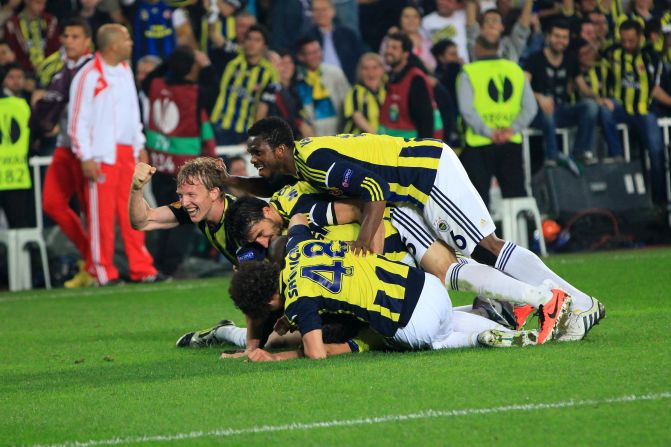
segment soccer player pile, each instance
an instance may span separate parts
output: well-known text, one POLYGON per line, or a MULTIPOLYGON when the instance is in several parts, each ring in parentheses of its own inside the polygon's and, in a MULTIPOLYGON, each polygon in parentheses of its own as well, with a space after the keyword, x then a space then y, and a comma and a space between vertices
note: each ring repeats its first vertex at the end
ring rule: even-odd
MULTIPOLYGON (((251 361, 271 361, 303 357, 316 358, 375 349, 396 350, 529 346, 552 341, 581 341, 606 314, 602 303, 576 288, 548 268, 532 251, 496 237, 494 222, 452 149, 439 140, 403 138, 366 134, 306 138, 295 142, 289 125, 277 117, 259 120, 249 131, 248 150, 259 177, 230 177, 220 160, 200 158, 187 163, 178 177, 179 203, 154 209, 131 193, 131 218, 135 227, 146 230, 191 222, 197 224, 216 248, 224 254, 234 253, 237 266, 228 292, 238 308, 246 315, 246 329, 226 320, 211 328, 183 335, 177 342, 178 347, 197 347, 231 343, 245 350, 221 354, 223 358, 247 356, 251 361), (476 295, 473 305, 453 307, 447 290, 470 291, 476 295), (272 197, 269 202, 249 196, 235 200, 222 192, 222 187, 232 187, 260 197, 272 197), (532 315, 537 315, 538 326, 524 325, 532 315)), ((146 164, 137 165, 132 191, 139 192, 155 170, 146 164)))

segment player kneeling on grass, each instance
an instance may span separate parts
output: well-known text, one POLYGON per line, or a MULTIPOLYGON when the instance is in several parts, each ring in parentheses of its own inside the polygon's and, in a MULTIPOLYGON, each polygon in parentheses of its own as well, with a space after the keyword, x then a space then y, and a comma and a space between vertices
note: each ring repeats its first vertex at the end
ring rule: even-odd
MULTIPOLYGON (((353 254, 348 244, 342 241, 328 242, 312 239, 305 216, 297 215, 292 218, 284 269, 272 263, 251 262, 242 264, 232 280, 230 294, 236 305, 246 314, 256 318, 284 309, 285 323, 301 332, 303 345, 302 350, 283 352, 274 354, 258 349, 248 355, 252 361, 284 360, 304 356, 317 359, 326 357, 328 353, 322 339, 322 323, 320 315, 324 313, 342 313, 353 314, 387 339, 390 345, 410 349, 436 349, 474 347, 482 345, 503 347, 516 345, 523 346, 536 344, 537 331, 512 331, 483 317, 463 312, 453 312, 450 299, 440 280, 418 269, 372 254, 361 256, 353 254)), ((559 309, 562 314, 557 320, 557 325, 566 318, 568 304, 559 309)))

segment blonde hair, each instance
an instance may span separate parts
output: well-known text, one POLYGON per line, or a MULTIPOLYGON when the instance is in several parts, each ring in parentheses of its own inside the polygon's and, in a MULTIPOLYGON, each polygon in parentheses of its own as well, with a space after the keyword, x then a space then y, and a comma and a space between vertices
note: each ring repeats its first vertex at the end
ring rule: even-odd
POLYGON ((186 184, 193 185, 196 181, 200 181, 203 185, 209 191, 215 188, 220 188, 220 197, 224 197, 225 193, 221 185, 221 172, 216 163, 217 159, 210 157, 199 157, 188 161, 181 166, 177 175, 177 187, 186 184))
POLYGON ((364 62, 368 60, 373 60, 378 63, 380 67, 384 69, 384 65, 383 61, 381 57, 378 53, 371 52, 367 52, 362 55, 359 60, 357 64, 357 79, 362 82, 362 67, 364 62))

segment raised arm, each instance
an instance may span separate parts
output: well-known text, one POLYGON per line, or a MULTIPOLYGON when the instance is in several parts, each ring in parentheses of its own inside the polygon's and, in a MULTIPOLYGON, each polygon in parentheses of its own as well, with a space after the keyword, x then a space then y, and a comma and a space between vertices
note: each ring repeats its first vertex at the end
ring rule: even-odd
POLYGON ((144 163, 138 163, 135 168, 129 201, 129 213, 131 225, 134 229, 142 231, 148 231, 173 228, 179 225, 178 220, 168 206, 161 206, 157 208, 151 208, 143 196, 143 188, 149 181, 152 175, 156 172, 156 168, 144 163))

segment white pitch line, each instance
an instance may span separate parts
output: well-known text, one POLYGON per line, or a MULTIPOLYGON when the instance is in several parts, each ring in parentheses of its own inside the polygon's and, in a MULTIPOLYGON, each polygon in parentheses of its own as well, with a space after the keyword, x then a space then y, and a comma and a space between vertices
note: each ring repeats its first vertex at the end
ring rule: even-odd
POLYGON ((160 285, 124 285, 100 288, 91 288, 86 290, 55 292, 50 293, 48 292, 25 295, 17 295, 10 293, 6 296, 0 296, 0 303, 28 301, 40 300, 61 299, 98 296, 119 295, 131 293, 135 294, 139 294, 170 291, 177 290, 191 290, 206 287, 211 287, 211 282, 205 283, 193 283, 189 284, 167 283, 160 285))
POLYGON ((294 423, 282 425, 268 425, 237 429, 231 428, 226 428, 207 431, 197 431, 164 435, 147 435, 121 438, 117 437, 109 439, 81 441, 68 441, 57 444, 38 444, 30 447, 83 447, 110 446, 128 444, 179 441, 209 437, 228 437, 240 435, 307 430, 323 428, 346 427, 428 419, 491 414, 512 412, 570 408, 606 404, 614 404, 641 401, 653 401, 671 398, 671 391, 658 393, 641 395, 631 395, 600 399, 562 401, 553 403, 543 403, 521 404, 484 408, 478 408, 447 410, 426 410, 408 414, 392 415, 364 418, 313 422, 309 423, 294 423))

